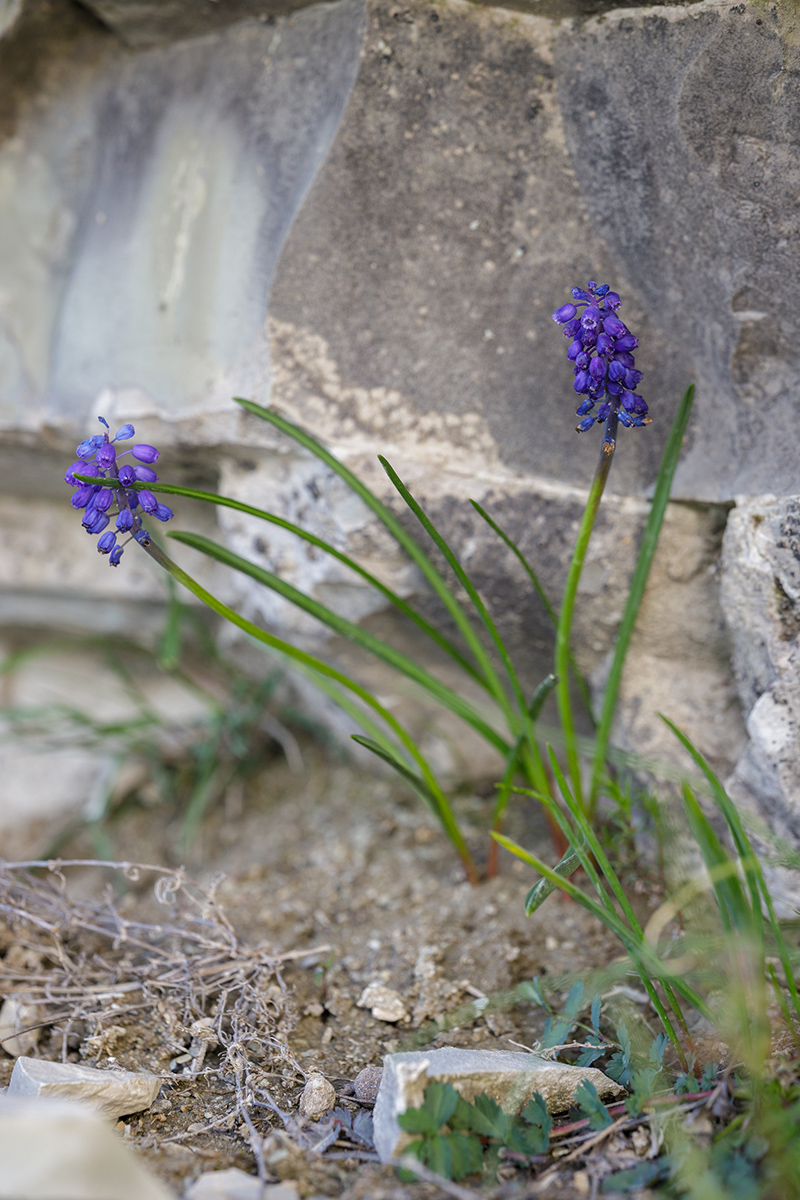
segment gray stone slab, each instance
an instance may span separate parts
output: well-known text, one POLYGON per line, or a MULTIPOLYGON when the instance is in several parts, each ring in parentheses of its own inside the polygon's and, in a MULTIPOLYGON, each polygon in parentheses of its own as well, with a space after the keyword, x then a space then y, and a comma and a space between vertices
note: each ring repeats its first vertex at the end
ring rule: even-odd
POLYGON ((143 1111, 153 1103, 161 1089, 161 1080, 155 1075, 119 1070, 101 1070, 77 1064, 55 1062, 27 1057, 21 1057, 16 1060, 8 1090, 9 1097, 48 1099, 57 1098, 82 1102, 106 1117, 115 1120, 122 1116, 143 1111))
POLYGON ((484 1092, 507 1112, 517 1115, 536 1091, 540 1092, 550 1112, 565 1111, 572 1102, 576 1088, 585 1080, 592 1081, 601 1099, 613 1099, 624 1093, 624 1089, 595 1068, 576 1067, 553 1062, 533 1054, 505 1051, 467 1050, 452 1046, 425 1052, 402 1052, 384 1057, 384 1070, 373 1114, 375 1147, 382 1161, 402 1153, 403 1146, 413 1138, 400 1129, 396 1118, 408 1108, 421 1106, 428 1082, 435 1080, 450 1083, 465 1099, 471 1101, 484 1092))
POLYGON ((800 390, 797 367, 798 313, 785 297, 800 275, 798 121, 798 60, 796 46, 784 39, 778 7, 704 3, 683 7, 610 12, 601 19, 561 29, 554 48, 557 93, 577 183, 590 202, 592 225, 635 290, 666 344, 670 384, 695 377, 699 391, 688 453, 678 473, 678 494, 692 498, 727 499, 738 493, 796 491, 795 429, 800 390))

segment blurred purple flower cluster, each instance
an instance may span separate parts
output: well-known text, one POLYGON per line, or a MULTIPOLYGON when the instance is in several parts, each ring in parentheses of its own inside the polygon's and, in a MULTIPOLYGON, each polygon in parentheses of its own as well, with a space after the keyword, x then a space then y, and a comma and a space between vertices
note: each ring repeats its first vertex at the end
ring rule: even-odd
POLYGON ((123 425, 111 440, 107 421, 98 418, 107 432, 83 440, 76 449, 78 460, 69 467, 64 480, 75 488, 70 502, 75 509, 84 511, 82 524, 89 534, 98 536, 97 550, 108 557, 112 566, 118 566, 126 543, 133 538, 143 545, 149 545, 150 535, 142 525, 141 511, 161 521, 167 521, 175 515, 169 507, 158 502, 154 494, 146 488, 134 488, 135 483, 157 483, 157 475, 151 466, 158 460, 159 450, 148 444, 135 444, 128 449, 117 449, 116 443, 130 441, 136 433, 131 424, 123 425), (97 483, 82 483, 75 475, 91 476, 97 483), (136 463, 119 463, 130 454, 136 463), (115 529, 109 529, 110 521, 115 516, 115 529), (119 543, 117 538, 129 535, 126 542, 119 543))

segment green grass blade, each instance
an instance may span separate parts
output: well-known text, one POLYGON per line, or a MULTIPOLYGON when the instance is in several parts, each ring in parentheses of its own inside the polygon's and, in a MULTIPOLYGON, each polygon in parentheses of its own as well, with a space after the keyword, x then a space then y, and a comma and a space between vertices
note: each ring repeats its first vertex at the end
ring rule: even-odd
MULTIPOLYGON (((477 501, 471 498, 470 503, 482 518, 518 559, 542 603, 554 627, 558 625, 558 614, 548 597, 533 567, 514 541, 477 501)), ((585 678, 579 669, 571 651, 569 651, 569 661, 571 670, 588 713, 593 725, 596 725, 590 689, 585 678)))
POLYGON ((685 1060, 682 1046, 669 1016, 652 983, 653 976, 666 988, 668 980, 693 1007, 713 1022, 713 1014, 704 1000, 683 978, 673 977, 671 969, 655 952, 644 938, 636 935, 615 913, 605 908, 549 866, 504 835, 493 833, 493 837, 511 853, 533 867, 540 874, 592 914, 617 936, 625 947, 669 1036, 681 1058, 685 1060))
POLYGON ((673 422, 660 465, 651 507, 636 562, 622 619, 617 634, 614 654, 605 688, 596 735, 590 798, 590 812, 594 811, 626 656, 656 549, 670 494, 674 475, 692 408, 695 388, 692 383, 683 395, 673 422))
MULTIPOLYGON (((519 734, 506 759, 506 764, 492 816, 492 828, 499 829, 511 793, 514 777, 519 767, 521 754, 527 739, 527 730, 519 734)), ((538 686, 528 707, 528 715, 531 726, 535 725, 548 696, 556 685, 556 676, 551 673, 538 686)))
POLYGON ((688 785, 683 786, 684 806, 691 833, 699 849, 708 871, 724 930, 729 937, 737 936, 750 937, 754 932, 753 914, 745 896, 735 864, 727 853, 688 785))
MULTIPOLYGON (((415 517, 442 554, 469 598, 479 618, 498 651, 515 694, 520 709, 524 712, 526 706, 522 690, 508 652, 490 615, 470 578, 451 548, 387 460, 379 454, 378 459, 391 482, 415 517)), ((483 659, 482 665, 487 679, 491 676, 494 681, 493 691, 497 700, 508 714, 510 710, 506 694, 485 651, 481 648, 483 659)))
POLYGON ((382 595, 407 618, 413 622, 462 668, 484 687, 485 683, 476 669, 460 651, 437 629, 400 596, 352 558, 329 543, 297 525, 266 510, 218 494, 176 485, 144 484, 132 486, 138 490, 145 487, 154 492, 178 496, 224 507, 253 516, 288 532, 337 560, 362 578, 382 595))
MULTIPOLYGON (((591 850, 591 854, 612 891, 626 919, 637 936, 643 941, 644 933, 623 886, 604 850, 580 801, 572 794, 552 748, 548 747, 551 767, 562 795, 583 839, 591 850)), ((668 1001, 687 1038, 689 1034, 680 1008, 669 983, 665 982, 664 987, 668 1001)))
POLYGON ((759 861, 736 808, 720 781, 703 756, 685 734, 663 714, 658 715, 685 748, 708 782, 711 792, 726 820, 742 864, 751 897, 751 906, 754 918, 757 923, 762 921, 762 903, 767 912, 769 923, 784 972, 795 1012, 800 1022, 800 998, 795 981, 791 957, 776 914, 772 898, 759 861))
POLYGON ((351 642, 372 654, 419 684, 438 702, 460 717, 503 755, 510 749, 504 738, 486 722, 477 710, 454 691, 442 683, 418 664, 379 638, 344 618, 274 574, 201 535, 181 532, 171 532, 170 537, 250 577, 277 593, 351 642))
POLYGON ((313 454, 333 471, 360 497, 417 566, 453 618, 477 662, 483 667, 488 666, 490 674, 480 676, 482 684, 489 690, 493 690, 492 680, 497 678, 493 667, 486 657, 485 652, 462 608, 432 561, 388 507, 352 472, 331 454, 315 439, 305 431, 276 412, 244 399, 234 398, 236 403, 255 416, 271 424, 313 454))
MULTIPOLYGON (((550 880, 543 878, 533 885, 525 899, 525 913, 529 916, 538 909, 556 888, 556 884, 550 880)), ((554 873, 564 878, 568 878, 581 866, 581 856, 574 850, 569 850, 553 868, 554 873)))

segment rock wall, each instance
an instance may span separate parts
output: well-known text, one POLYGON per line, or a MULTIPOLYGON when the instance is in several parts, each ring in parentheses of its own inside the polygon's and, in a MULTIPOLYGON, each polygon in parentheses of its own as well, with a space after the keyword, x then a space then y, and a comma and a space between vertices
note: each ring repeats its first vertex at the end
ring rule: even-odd
MULTIPOLYGON (((582 667, 599 681, 614 638, 658 461, 682 390, 696 379, 697 403, 623 696, 619 741, 667 757, 673 748, 652 733, 657 708, 676 716, 720 768, 730 771, 746 746, 716 578, 722 532, 733 497, 796 492, 797 314, 785 298, 797 273, 797 50, 788 9, 766 4, 701 3, 617 8, 556 0, 527 12, 472 4, 343 0, 306 7, 223 0, 212 6, 120 0, 26 0, 5 10, 0 49, 10 83, 0 104, 0 451, 4 531, 0 633, 8 644, 38 628, 136 632, 157 614, 165 590, 146 560, 113 571, 92 552, 67 505, 62 466, 101 414, 163 447, 161 478, 202 483, 280 512, 360 556, 402 593, 427 603, 419 580, 360 505, 320 465, 231 403, 232 394, 272 404, 313 431, 387 499, 392 494, 375 456, 387 455, 464 558, 533 686, 551 665, 553 630, 515 562, 466 503, 473 496, 521 543, 554 599, 559 595, 597 452, 596 436, 574 434, 574 400, 562 340, 549 318, 574 283, 606 279, 623 295, 654 424, 623 433, 582 586, 577 646, 582 667)), ((336 564, 251 519, 180 503, 177 524, 211 533, 371 628, 390 628, 383 605, 336 564)), ((348 651, 276 598, 188 553, 177 556, 213 589, 277 631, 348 662, 348 651)), ((452 773, 496 769, 444 722, 429 731, 452 773)), ((419 705, 373 668, 364 676, 412 718, 419 705)), ((405 629, 394 628, 409 650, 427 654, 405 629)))

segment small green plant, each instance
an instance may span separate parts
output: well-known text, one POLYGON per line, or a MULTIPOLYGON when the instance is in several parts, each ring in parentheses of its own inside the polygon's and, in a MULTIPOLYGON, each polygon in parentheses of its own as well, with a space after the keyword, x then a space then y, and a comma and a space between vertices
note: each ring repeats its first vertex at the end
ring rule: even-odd
POLYGON ((482 1093, 472 1102, 463 1099, 451 1084, 433 1080, 426 1088, 422 1105, 417 1108, 407 1108, 398 1118, 399 1128, 416 1137, 404 1148, 404 1153, 412 1155, 438 1174, 453 1181, 483 1171, 489 1158, 496 1159, 498 1151, 504 1147, 527 1158, 548 1153, 552 1121, 541 1094, 535 1092, 518 1119, 509 1115, 488 1095, 482 1093))
MULTIPOLYGON (((614 456, 618 427, 650 424, 646 403, 636 391, 642 376, 631 355, 638 342, 619 318, 620 296, 591 280, 586 289, 572 289, 573 302, 559 308, 553 317, 572 341, 568 356, 574 364, 580 432, 600 421, 604 426, 602 446, 559 610, 550 602, 532 565, 489 513, 473 500, 474 511, 518 558, 555 627, 555 669, 531 691, 524 686, 508 648, 465 565, 389 462, 379 455, 381 467, 423 536, 418 542, 395 512, 314 437, 276 412, 243 398, 236 401, 250 416, 267 423, 317 459, 351 489, 419 571, 441 607, 441 619, 433 622, 355 559, 280 515, 216 494, 159 483, 153 467, 160 452, 148 444, 117 451, 114 444, 134 438, 133 426, 125 425, 111 440, 108 432, 87 439, 77 447, 78 459, 64 478, 76 488, 71 503, 85 512, 83 526, 98 537, 98 548, 116 567, 123 555, 116 533, 127 533, 173 578, 219 615, 289 661, 337 703, 361 730, 353 739, 395 770, 427 804, 460 856, 469 880, 478 879, 475 862, 444 786, 418 741, 372 692, 347 673, 271 634, 217 599, 172 561, 144 526, 142 513, 167 523, 173 510, 157 501, 157 494, 182 496, 245 513, 284 530, 347 567, 409 621, 457 668, 463 683, 456 687, 442 680, 424 656, 415 659, 254 562, 200 534, 172 533, 168 535, 273 591, 421 689, 428 701, 451 712, 500 757, 500 781, 490 826, 499 831, 516 781, 521 777, 535 793, 557 800, 537 727, 547 696, 556 690, 566 770, 579 806, 591 818, 605 783, 609 736, 625 657, 655 550, 694 396, 690 386, 680 403, 665 449, 590 752, 591 786, 585 795, 571 686, 574 679, 593 720, 588 688, 576 666, 570 642, 578 586, 592 531, 614 456), (116 532, 108 529, 112 504, 117 505, 116 532), (118 465, 130 453, 135 464, 118 465)), ((496 846, 490 842, 489 875, 496 870, 496 846)))

